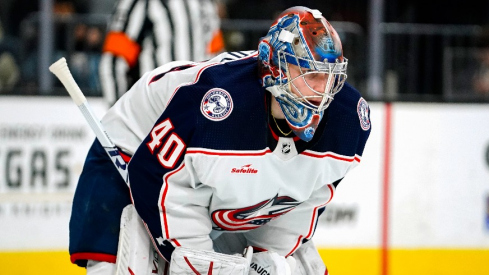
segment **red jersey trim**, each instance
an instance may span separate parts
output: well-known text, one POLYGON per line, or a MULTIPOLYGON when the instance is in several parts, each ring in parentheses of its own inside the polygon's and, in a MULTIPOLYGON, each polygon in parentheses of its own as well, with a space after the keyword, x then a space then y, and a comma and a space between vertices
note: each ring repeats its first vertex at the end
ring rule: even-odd
POLYGON ((177 169, 169 173, 164 176, 164 188, 163 193, 161 197, 161 204, 160 202, 164 227, 165 233, 164 231, 165 237, 166 240, 170 239, 170 237, 168 223, 166 215, 166 210, 165 203, 166 197, 168 190, 168 178, 172 176, 174 174, 178 172, 183 168, 185 167, 185 163, 181 163, 183 164, 177 169))
POLYGON ((196 148, 194 149, 187 149, 187 154, 202 154, 207 155, 228 156, 260 156, 268 154, 273 152, 268 148, 263 150, 257 151, 224 151, 208 150, 201 148, 196 148))
POLYGON ((184 86, 190 86, 198 82, 203 71, 210 67, 215 66, 220 64, 222 63, 211 63, 201 68, 197 73, 193 82, 191 83, 185 83, 176 87, 166 104, 167 107, 179 89, 184 86))
POLYGON ((71 262, 75 264, 76 261, 81 260, 90 260, 107 262, 112 263, 116 263, 116 257, 117 256, 108 254, 100 253, 96 253, 86 252, 84 253, 75 253, 70 256, 70 258, 71 262))
POLYGON ((119 149, 119 151, 118 149, 120 155, 125 162, 128 163, 129 163, 129 162, 131 158, 131 156, 125 153, 119 149))
POLYGON ((345 156, 333 153, 334 152, 327 152, 321 153, 307 150, 301 153, 301 155, 303 155, 316 158, 327 158, 327 157, 339 160, 348 162, 352 162, 355 161, 360 162, 361 160, 360 156, 357 155, 353 156, 345 156))
POLYGON ((312 216, 310 225, 309 230, 306 237, 302 235, 300 235, 297 241, 295 246, 293 248, 285 257, 287 257, 294 253, 297 250, 301 243, 303 239, 310 239, 312 236, 313 231, 314 233, 314 228, 316 224, 317 216, 318 212, 317 210, 322 207, 329 203, 332 199, 334 195, 334 189, 332 185, 328 185, 331 195, 328 201, 325 203, 315 207, 313 211, 313 216, 312 216))
MULTIPOLYGON (((227 156, 260 156, 268 154, 273 152, 268 148, 258 151, 224 151, 212 150, 201 148, 188 148, 186 154, 202 154, 206 155, 227 156)), ((360 156, 357 155, 353 156, 344 156, 330 152, 319 153, 317 152, 307 150, 299 154, 316 158, 331 158, 347 162, 354 162, 352 161, 360 162, 361 160, 360 156)))
POLYGON ((297 249, 301 243, 301 242, 303 238, 303 237, 304 236, 300 235, 296 244, 293 248, 285 257, 287 257, 294 253, 297 249))
POLYGON ((252 246, 254 252, 264 252, 268 251, 267 249, 255 246, 252 246))
POLYGON ((334 189, 330 183, 328 186, 331 195, 329 199, 326 203, 325 203, 315 207, 313 212, 313 216, 312 216, 308 234, 307 234, 305 238, 308 239, 310 239, 311 238, 314 231, 314 228, 316 224, 317 219, 318 211, 319 208, 323 207, 331 201, 334 195, 334 189))

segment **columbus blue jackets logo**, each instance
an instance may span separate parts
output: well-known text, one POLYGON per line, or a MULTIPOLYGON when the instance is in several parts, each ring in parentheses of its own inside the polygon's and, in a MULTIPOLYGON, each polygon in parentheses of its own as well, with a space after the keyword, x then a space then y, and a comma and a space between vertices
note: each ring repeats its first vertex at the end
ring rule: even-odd
POLYGON ((243 231, 257 228, 290 211, 301 203, 287 196, 278 197, 277 194, 275 197, 261 202, 257 204, 239 209, 227 209, 217 210, 212 213, 212 219, 216 226, 212 229, 218 230, 233 231, 243 231))
POLYGON ((231 97, 229 93, 223 89, 217 88, 213 88, 206 93, 203 98, 201 104, 201 111, 204 116, 210 120, 219 121, 226 119, 231 113, 233 108, 233 102, 231 97))
POLYGON ((357 105, 357 112, 359 116, 360 124, 362 129, 365 131, 369 130, 371 125, 370 118, 370 110, 368 105, 366 101, 362 98, 361 97, 357 105))

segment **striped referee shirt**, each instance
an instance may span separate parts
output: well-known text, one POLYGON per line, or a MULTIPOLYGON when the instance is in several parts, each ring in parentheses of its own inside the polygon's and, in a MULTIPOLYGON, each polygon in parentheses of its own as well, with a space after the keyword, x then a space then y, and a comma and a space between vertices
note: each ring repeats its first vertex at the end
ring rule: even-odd
POLYGON ((171 61, 180 60, 201 61, 210 58, 224 49, 224 44, 220 27, 220 19, 217 12, 217 4, 211 0, 119 0, 114 13, 108 26, 108 30, 105 40, 99 71, 103 94, 110 106, 127 91, 144 73, 171 61))

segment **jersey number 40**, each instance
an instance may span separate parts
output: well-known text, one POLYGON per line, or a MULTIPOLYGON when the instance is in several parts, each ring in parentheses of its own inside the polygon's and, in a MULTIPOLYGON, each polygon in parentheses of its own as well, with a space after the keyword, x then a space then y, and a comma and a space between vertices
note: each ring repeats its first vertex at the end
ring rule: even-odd
POLYGON ((151 140, 148 142, 146 144, 152 154, 159 149, 157 156, 159 162, 164 168, 171 169, 173 168, 184 151, 186 146, 182 139, 175 133, 170 131, 175 127, 171 123, 170 119, 166 119, 155 126, 152 130, 150 134, 151 140))

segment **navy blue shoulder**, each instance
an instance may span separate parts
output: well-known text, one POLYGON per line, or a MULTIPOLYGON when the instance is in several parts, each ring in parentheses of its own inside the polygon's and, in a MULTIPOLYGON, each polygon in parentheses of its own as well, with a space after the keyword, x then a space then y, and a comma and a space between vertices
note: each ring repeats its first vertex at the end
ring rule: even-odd
MULTIPOLYGON (((180 122, 175 121, 174 124, 182 124, 181 127, 192 127, 191 136, 181 137, 187 140, 189 147, 198 147, 219 150, 259 150, 266 148, 267 120, 265 104, 265 90, 258 81, 257 60, 253 55, 244 58, 233 60, 226 60, 220 64, 208 67, 202 73, 198 81, 191 85, 181 87, 172 100, 165 111, 163 116, 169 116, 173 118, 182 117, 180 122), (182 113, 188 113, 184 117, 182 113)), ((243 57, 237 53, 238 57, 243 57)))
POLYGON ((346 82, 342 89, 335 95, 334 99, 326 111, 326 125, 322 137, 315 145, 312 150, 323 152, 331 151, 346 156, 362 155, 365 145, 371 131, 370 110, 366 101, 361 96, 360 92, 346 82))
POLYGON ((330 107, 337 108, 342 108, 343 111, 352 111, 351 107, 356 106, 361 96, 360 92, 350 84, 346 81, 345 83, 341 90, 335 95, 334 99, 331 104, 330 107))

